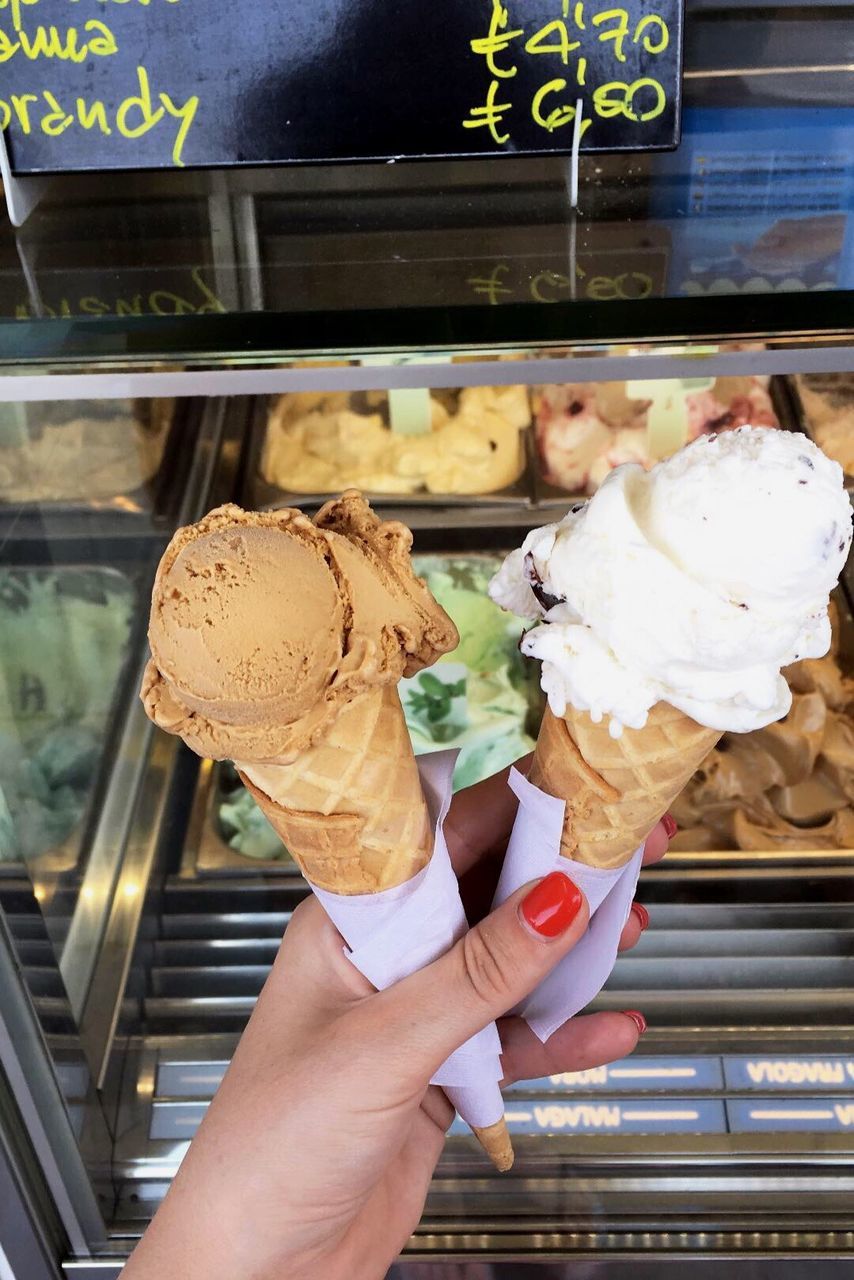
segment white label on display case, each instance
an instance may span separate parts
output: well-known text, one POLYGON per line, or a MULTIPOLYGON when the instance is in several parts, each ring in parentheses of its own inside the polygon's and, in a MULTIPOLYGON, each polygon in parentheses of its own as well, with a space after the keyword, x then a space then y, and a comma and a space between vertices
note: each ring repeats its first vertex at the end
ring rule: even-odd
MULTIPOLYGON (((642 1134, 703 1133, 727 1133, 724 1103, 717 1099, 658 1098, 640 1097, 603 1101, 567 1101, 541 1097, 532 1099, 515 1098, 507 1102, 505 1117, 511 1135, 555 1135, 563 1133, 642 1134)), ((467 1127, 457 1118, 451 1128, 451 1135, 467 1133, 467 1127)))
POLYGON ((725 1085, 730 1089, 793 1092, 823 1090, 836 1091, 847 1088, 854 1088, 854 1056, 767 1055, 750 1056, 729 1056, 724 1058, 725 1085))
POLYGON ((578 1094, 646 1091, 671 1093, 716 1090, 723 1089, 723 1074, 721 1060, 716 1057, 687 1058, 674 1056, 649 1057, 639 1056, 574 1073, 562 1073, 539 1079, 519 1082, 511 1086, 508 1092, 578 1094))
POLYGON ((854 1135, 854 1097, 844 1098, 823 1097, 819 1098, 784 1099, 773 1097, 729 1100, 727 1106, 730 1128, 733 1133, 798 1131, 803 1132, 846 1132, 854 1135))

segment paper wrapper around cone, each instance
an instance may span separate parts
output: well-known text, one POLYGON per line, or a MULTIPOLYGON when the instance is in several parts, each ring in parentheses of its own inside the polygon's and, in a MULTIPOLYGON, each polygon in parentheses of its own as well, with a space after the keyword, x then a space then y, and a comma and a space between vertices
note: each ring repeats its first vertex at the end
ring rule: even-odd
MULTIPOLYGON (((235 762, 243 782, 300 867, 307 880, 327 892, 347 896, 378 893, 406 883, 427 866, 433 851, 433 833, 399 697, 393 685, 360 696, 341 710, 325 740, 302 753, 292 765, 269 765, 235 762)), ((472 1130, 498 1170, 507 1171, 513 1164, 513 1152, 504 1118, 493 1125, 472 1130)))
POLYGON ((690 779, 693 773, 721 736, 720 732, 701 725, 663 701, 652 708, 643 729, 624 729, 619 739, 610 735, 607 719, 595 724, 588 714, 568 707, 564 717, 556 718, 548 707, 542 723, 528 780, 541 790, 566 802, 561 848, 562 857, 603 869, 616 868, 627 862, 690 779))

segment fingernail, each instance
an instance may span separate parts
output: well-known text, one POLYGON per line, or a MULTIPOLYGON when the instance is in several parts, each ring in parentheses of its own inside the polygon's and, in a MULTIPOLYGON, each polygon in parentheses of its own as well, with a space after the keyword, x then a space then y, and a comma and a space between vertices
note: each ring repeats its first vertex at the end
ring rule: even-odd
POLYGON ((535 886, 522 901, 519 908, 522 919, 540 938, 555 939, 568 928, 580 910, 583 900, 583 894, 570 878, 561 872, 557 871, 548 875, 535 886))
POLYGON ((677 834, 678 828, 678 824, 677 823, 670 813, 666 813, 661 820, 668 838, 671 839, 677 834))
POLYGON ((642 932, 648 928, 650 921, 649 913, 643 905, 637 902, 632 902, 631 911, 636 917, 642 932))
POLYGON ((641 1012, 634 1010, 623 1010, 622 1013, 634 1022, 638 1030, 639 1035, 643 1035, 647 1029, 647 1023, 644 1016, 641 1012))

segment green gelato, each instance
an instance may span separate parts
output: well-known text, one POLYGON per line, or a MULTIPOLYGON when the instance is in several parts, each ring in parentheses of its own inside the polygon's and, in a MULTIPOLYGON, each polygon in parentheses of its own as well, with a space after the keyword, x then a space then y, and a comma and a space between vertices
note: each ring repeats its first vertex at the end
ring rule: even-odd
POLYGON ((221 778, 235 787, 231 797, 219 806, 219 816, 222 832, 230 848, 249 858, 265 861, 282 860, 290 861, 290 857, 277 834, 248 792, 242 787, 231 765, 221 765, 223 771, 221 778))
POLYGON ((529 732, 539 695, 517 647, 525 624, 519 619, 506 614, 487 597, 488 582, 500 564, 500 559, 486 556, 415 556, 416 571, 425 578, 433 595, 452 617, 460 633, 460 644, 452 654, 444 656, 435 666, 400 684, 401 698, 416 755, 448 748, 461 749, 453 781, 457 791, 493 775, 533 749, 534 741, 529 732))
POLYGON ((103 737, 126 652, 136 596, 130 581, 112 570, 65 568, 61 569, 3 570, 0 574, 0 861, 20 861, 58 848, 69 838, 83 817, 102 750, 103 737))

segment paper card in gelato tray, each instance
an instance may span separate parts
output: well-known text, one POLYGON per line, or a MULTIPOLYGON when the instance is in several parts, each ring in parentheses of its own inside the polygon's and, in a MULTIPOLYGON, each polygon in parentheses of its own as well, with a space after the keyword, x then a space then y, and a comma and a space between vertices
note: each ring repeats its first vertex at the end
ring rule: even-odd
MULTIPOLYGON (((434 832, 434 851, 426 867, 406 883, 379 893, 355 895, 334 894, 312 886, 319 900, 346 942, 351 963, 378 989, 385 989, 444 955, 468 928, 442 827, 451 801, 454 752, 443 752, 420 758, 419 773, 434 832)), ((456 1051, 435 1074, 432 1082, 441 1085, 468 1124, 483 1129, 498 1122, 503 1116, 503 1102, 498 1084, 501 1077, 500 1043, 495 1025, 491 1024, 456 1051)))

